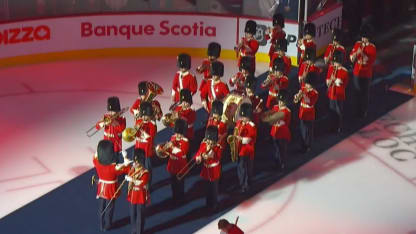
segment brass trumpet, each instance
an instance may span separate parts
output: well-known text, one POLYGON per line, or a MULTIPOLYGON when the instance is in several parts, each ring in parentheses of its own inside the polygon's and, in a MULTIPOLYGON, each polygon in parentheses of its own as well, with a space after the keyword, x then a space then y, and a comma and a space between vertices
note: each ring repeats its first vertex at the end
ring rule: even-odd
POLYGON ((173 146, 173 144, 170 140, 169 142, 160 144, 156 146, 155 152, 156 150, 156 155, 160 158, 164 159, 169 157, 170 155, 168 151, 167 150, 173 146))
MULTIPOLYGON (((128 109, 129 111, 129 107, 125 107, 121 109, 122 110, 118 112, 111 116, 106 116, 98 122, 104 122, 105 125, 109 125, 116 119, 126 112, 128 109)), ((97 131, 96 126, 97 125, 93 125, 91 128, 86 131, 86 133, 88 137, 92 137, 94 135, 103 128, 98 129, 97 131), (94 130, 96 131, 93 131, 94 130)))
POLYGON ((296 104, 302 99, 303 95, 303 91, 300 89, 296 95, 295 93, 294 100, 295 105, 296 104))
POLYGON ((144 123, 145 122, 141 122, 140 124, 135 126, 132 128, 127 128, 123 130, 122 135, 122 139, 127 142, 131 142, 135 140, 137 132, 140 131, 144 123))
POLYGON ((162 118, 162 122, 164 126, 169 127, 171 127, 179 117, 179 113, 177 111, 173 111, 170 113, 165 114, 162 118))

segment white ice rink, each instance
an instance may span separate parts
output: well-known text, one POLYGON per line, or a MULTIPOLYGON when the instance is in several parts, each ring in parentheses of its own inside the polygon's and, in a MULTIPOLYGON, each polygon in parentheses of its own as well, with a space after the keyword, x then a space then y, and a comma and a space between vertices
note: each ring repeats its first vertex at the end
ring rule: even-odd
MULTIPOLYGON (((0 208, 0 218, 79 175, 92 167, 91 158, 97 143, 102 137, 102 131, 89 139, 84 132, 96 123, 106 110, 106 101, 109 96, 119 96, 123 107, 131 105, 137 96, 137 82, 143 80, 154 80, 165 89, 164 95, 157 98, 166 112, 170 104, 170 90, 172 79, 177 69, 175 57, 149 58, 108 58, 38 64, 0 69, 1 84, 0 89, 0 130, 0 198, 3 202, 0 208)), ((413 132, 416 140, 415 98, 327 151, 256 196, 224 215, 230 221, 239 216, 239 225, 247 233, 416 233, 416 141, 412 137, 413 132)), ((235 60, 226 60, 226 80, 237 71, 235 60)), ((198 232, 200 233, 219 233, 215 221, 198 232)), ((199 93, 194 98, 194 109, 200 108, 199 93)), ((257 64, 258 74, 266 70, 266 64, 257 64)), ((193 59, 192 71, 200 64, 201 59, 193 59)), ((127 114, 128 127, 132 125, 132 116, 127 114)), ((158 130, 164 128, 159 123, 158 130)))

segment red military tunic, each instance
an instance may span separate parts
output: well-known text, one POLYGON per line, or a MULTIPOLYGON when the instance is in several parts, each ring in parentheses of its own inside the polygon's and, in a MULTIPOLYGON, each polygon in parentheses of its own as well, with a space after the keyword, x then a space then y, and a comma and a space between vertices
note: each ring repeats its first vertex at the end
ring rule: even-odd
POLYGON ((284 73, 284 75, 288 76, 290 72, 291 68, 291 61, 290 57, 286 55, 282 56, 281 56, 277 53, 273 53, 272 57, 271 58, 269 66, 270 70, 272 69, 274 61, 277 58, 282 58, 284 62, 285 66, 284 73))
POLYGON ((216 81, 210 80, 208 80, 202 91, 200 95, 201 96, 201 100, 203 101, 207 100, 208 111, 210 114, 211 110, 211 105, 214 100, 221 100, 227 96, 229 92, 228 85, 220 80, 216 81))
POLYGON ((255 54, 257 53, 259 46, 259 44, 257 40, 253 38, 251 39, 247 39, 244 37, 242 37, 243 46, 241 47, 239 51, 238 62, 238 67, 240 67, 242 57, 246 57, 245 56, 249 57, 253 57, 253 64, 252 71, 255 71, 255 54), (250 51, 246 50, 246 46, 250 48, 252 50, 250 51))
POLYGON ((327 85, 330 81, 331 83, 328 88, 327 93, 329 99, 334 100, 341 100, 341 101, 345 100, 346 96, 345 90, 347 85, 349 81, 348 72, 346 68, 342 67, 340 67, 334 71, 335 66, 331 65, 330 65, 328 69, 327 78, 326 77, 327 85), (331 77, 334 72, 334 74, 335 80, 331 81, 331 77))
POLYGON ((241 141, 238 141, 237 145, 238 151, 240 157, 247 156, 249 156, 252 161, 254 158, 255 149, 254 149, 256 141, 257 135, 257 130, 256 126, 253 122, 249 121, 246 121, 238 120, 235 127, 238 129, 237 135, 241 137, 241 141))
POLYGON ((367 57, 368 61, 364 61, 364 57, 360 54, 362 53, 357 53, 358 49, 361 47, 362 43, 363 42, 360 41, 356 42, 351 52, 350 56, 351 60, 354 55, 356 56, 356 60, 354 66, 353 74, 358 77, 367 78, 371 78, 373 74, 373 69, 372 67, 375 61, 376 57, 376 48, 374 44, 370 43, 362 48, 363 54, 367 57))
POLYGON ((234 87, 235 85, 235 89, 234 89, 237 93, 242 94, 245 92, 245 81, 247 77, 248 74, 246 74, 242 72, 236 72, 238 73, 229 79, 229 83, 230 87, 234 87))
POLYGON ((188 71, 184 72, 178 71, 175 75, 173 82, 172 89, 172 95, 175 103, 180 101, 180 92, 182 89, 186 89, 190 90, 190 91, 193 96, 196 92, 198 87, 197 86, 197 81, 195 76, 188 71))
POLYGON ((299 117, 300 120, 311 121, 315 120, 315 109, 314 105, 315 105, 318 99, 318 92, 314 89, 313 88, 308 90, 306 87, 302 88, 303 95, 300 102, 299 117))
POLYGON ((167 166, 167 171, 170 173, 175 175, 186 166, 187 162, 187 157, 186 157, 189 150, 189 143, 188 139, 184 137, 180 137, 180 140, 176 134, 171 137, 170 142, 172 142, 173 146, 174 147, 169 148, 168 151, 170 155, 169 158, 167 166))
POLYGON ((266 40, 270 40, 271 38, 271 45, 269 51, 269 57, 272 58, 272 56, 275 50, 277 41, 281 39, 287 38, 286 37, 286 32, 279 28, 273 28, 271 32, 270 33, 265 35, 266 40))
POLYGON ((118 170, 116 169, 116 165, 115 163, 108 165, 102 165, 98 160, 95 153, 95 155, 93 159, 93 163, 97 172, 99 179, 97 186, 97 192, 96 197, 105 199, 110 200, 114 197, 116 198, 121 194, 115 194, 116 191, 118 187, 117 178, 119 176, 128 172, 128 168, 124 167, 118 170))
POLYGON ((201 156, 203 166, 200 175, 203 179, 211 181, 214 181, 219 179, 221 175, 221 166, 220 161, 222 154, 222 147, 218 144, 214 145, 209 152, 207 152, 206 148, 207 146, 206 142, 203 141, 200 146, 199 150, 197 152, 194 157, 195 159, 200 156, 201 156), (202 156, 203 153, 209 153, 207 154, 211 157, 206 160, 203 159, 202 156))
POLYGON ((329 61, 329 63, 333 61, 333 55, 335 51, 341 51, 344 55, 345 58, 346 52, 345 48, 341 45, 336 45, 332 43, 331 44, 330 43, 326 49, 324 56, 324 60, 327 64, 329 61))
MULTIPOLYGON (((152 103, 153 108, 154 106, 153 112, 154 110, 154 114, 157 120, 161 118, 163 114, 161 110, 161 106, 159 102, 157 100, 153 100, 152 103), (159 112, 160 113, 155 113, 155 112, 159 112), (155 110, 156 109, 158 110, 155 110)), ((137 115, 139 114, 140 106, 140 105, 142 101, 140 97, 138 98, 137 98, 133 105, 130 108, 130 113, 136 116, 137 115)))
POLYGON ((137 131, 135 148, 143 149, 145 152, 145 156, 148 157, 152 157, 153 155, 153 146, 154 138, 157 132, 156 127, 156 125, 154 121, 145 121, 141 118, 138 118, 136 122, 136 126, 140 126, 141 130, 137 131))
POLYGON ((299 60, 298 64, 302 64, 303 63, 304 55, 305 57, 305 52, 307 48, 314 48, 316 51, 316 44, 313 39, 308 39, 310 40, 304 39, 302 39, 302 44, 299 46, 298 44, 298 53, 299 51, 301 55, 299 60))
POLYGON ((224 149, 226 145, 227 126, 226 122, 220 118, 216 118, 210 117, 208 120, 206 128, 210 127, 208 126, 213 126, 217 127, 218 131, 218 142, 222 147, 224 149))
POLYGON ((127 196, 127 200, 132 204, 144 204, 148 202, 149 200, 149 195, 147 190, 147 186, 149 179, 149 171, 144 168, 139 169, 141 170, 136 169, 132 168, 134 169, 131 169, 128 175, 132 177, 133 181, 129 183, 129 188, 127 196))
MULTIPOLYGON (((180 118, 184 119, 187 123, 188 127, 187 129, 186 136, 188 139, 192 139, 194 134, 194 123, 196 120, 196 113, 194 109, 190 108, 183 109, 185 108, 181 105, 179 105, 175 107, 174 112, 180 113, 179 114, 179 118, 180 118)), ((173 123, 169 126, 173 128, 174 127, 174 123, 173 123)))
MULTIPOLYGON (((126 127, 126 120, 124 116, 119 116, 119 117, 115 119, 118 123, 118 124, 114 126, 113 127, 111 123, 110 125, 104 127, 104 140, 109 140, 113 142, 114 148, 114 152, 120 152, 122 148, 122 140, 121 135, 123 131, 126 127)), ((96 125, 96 130, 100 129, 104 126, 102 121, 98 121, 96 125)), ((105 114, 103 118, 112 116, 109 114, 105 114)))
POLYGON ((230 224, 231 226, 227 231, 226 233, 229 234, 244 234, 244 233, 238 226, 234 224, 230 224))
POLYGON ((258 125, 260 121, 260 117, 263 109, 263 101, 259 96, 255 95, 248 95, 248 96, 250 99, 253 109, 253 121, 256 126, 258 125))
MULTIPOLYGON (((310 64, 306 62, 303 62, 300 67, 299 69, 298 78, 302 88, 304 87, 304 83, 305 82, 301 81, 301 77, 304 76, 305 73, 313 72, 320 73, 321 71, 321 69, 314 64, 310 64)), ((315 81, 309 81, 312 82, 317 82, 315 81)))
POLYGON ((275 76, 274 74, 270 74, 268 78, 272 80, 266 87, 263 82, 260 87, 264 89, 269 88, 268 99, 267 97, 266 107, 270 109, 271 108, 276 104, 277 104, 277 96, 279 92, 279 90, 285 90, 287 89, 289 84, 289 80, 287 76, 283 75, 279 77, 275 76))
POLYGON ((211 72, 211 67, 212 61, 208 59, 204 59, 202 62, 202 64, 198 70, 197 68, 197 72, 201 74, 201 73, 203 74, 203 78, 200 85, 199 89, 200 93, 206 83, 206 81, 212 77, 211 72))
POLYGON ((291 117, 291 112, 289 108, 285 107, 280 108, 278 107, 280 106, 276 105, 273 107, 273 111, 277 112, 281 112, 285 113, 283 119, 279 120, 272 126, 270 134, 274 139, 284 139, 288 141, 292 140, 291 139, 290 125, 291 117))

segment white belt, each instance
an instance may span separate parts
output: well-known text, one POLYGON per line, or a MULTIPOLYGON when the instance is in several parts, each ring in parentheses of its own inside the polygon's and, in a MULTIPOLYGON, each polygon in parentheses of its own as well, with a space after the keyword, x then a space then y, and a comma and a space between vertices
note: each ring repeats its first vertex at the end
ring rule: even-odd
POLYGON ((240 55, 244 57, 254 57, 254 55, 246 55, 245 53, 241 52, 240 51, 240 55))
POLYGON ((305 103, 302 102, 301 105, 302 107, 307 108, 313 108, 314 106, 313 105, 309 105, 305 103))
POLYGON ((276 97, 279 95, 276 93, 272 93, 274 92, 269 91, 269 95, 276 97))
POLYGON ((141 137, 136 137, 136 140, 143 143, 147 143, 148 141, 145 139, 139 138, 141 137))
POLYGON ((188 127, 189 128, 193 127, 195 125, 193 124, 189 124, 188 127))
POLYGON ((117 180, 114 180, 110 181, 99 179, 100 184, 101 183, 108 184, 113 184, 117 182, 117 180))
POLYGON ((279 121, 278 121, 273 125, 279 127, 284 125, 285 123, 285 121, 281 120, 279 121))
POLYGON ((210 168, 215 167, 219 165, 219 162, 215 162, 215 163, 208 164, 210 165, 205 164, 203 165, 207 168, 210 168))
POLYGON ((112 137, 112 138, 116 136, 113 134, 104 132, 104 136, 111 137, 112 137))
POLYGON ((132 190, 137 191, 142 190, 140 187, 133 187, 132 190))

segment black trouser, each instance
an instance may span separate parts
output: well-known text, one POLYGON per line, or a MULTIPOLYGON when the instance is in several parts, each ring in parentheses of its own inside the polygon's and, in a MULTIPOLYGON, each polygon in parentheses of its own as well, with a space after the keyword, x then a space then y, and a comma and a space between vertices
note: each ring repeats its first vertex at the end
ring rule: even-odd
POLYGON ((329 106, 331 121, 331 125, 332 129, 341 129, 342 127, 343 117, 344 105, 344 101, 340 100, 333 100, 329 99, 329 106))
POLYGON ((212 181, 206 180, 206 203, 207 207, 211 208, 215 208, 217 206, 218 196, 218 180, 212 181))
POLYGON ((302 146, 307 148, 311 147, 313 139, 314 131, 314 121, 312 120, 313 121, 300 120, 300 130, 302 142, 302 146))
POLYGON ((367 113, 368 109, 369 101, 369 95, 371 80, 371 78, 365 78, 354 76, 354 80, 353 78, 355 90, 357 103, 357 113, 359 117, 365 117, 367 113))
POLYGON ((130 214, 131 233, 134 234, 141 234, 144 230, 145 221, 143 213, 144 207, 144 205, 140 204, 130 204, 129 208, 130 214))
POLYGON ((110 200, 99 198, 99 204, 98 213, 100 228, 102 230, 106 229, 110 229, 112 224, 112 220, 114 212, 115 206, 115 199, 110 203, 110 201, 110 200), (109 203, 111 204, 109 206, 108 203, 109 203), (106 210, 105 209, 107 206, 107 209, 106 210), (103 214, 102 212, 105 210, 103 214))
POLYGON ((239 158, 238 156, 238 161, 237 172, 241 189, 246 190, 248 190, 251 183, 253 163, 249 156, 240 156, 239 158))
POLYGON ((149 191, 151 191, 152 174, 152 168, 151 157, 145 157, 144 162, 144 167, 148 170, 149 174, 148 187, 149 191))
POLYGON ((184 196, 184 178, 183 178, 180 180, 178 180, 176 175, 172 174, 170 176, 171 181, 172 195, 174 201, 176 202, 183 198, 184 196))
POLYGON ((284 165, 286 162, 287 147, 288 141, 285 139, 274 139, 273 142, 275 148, 275 152, 274 157, 276 164, 284 165))

